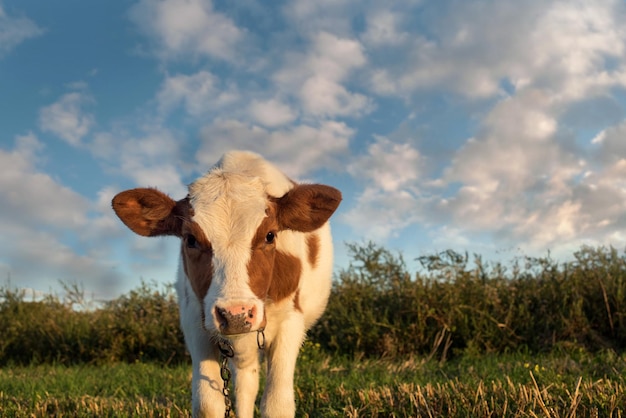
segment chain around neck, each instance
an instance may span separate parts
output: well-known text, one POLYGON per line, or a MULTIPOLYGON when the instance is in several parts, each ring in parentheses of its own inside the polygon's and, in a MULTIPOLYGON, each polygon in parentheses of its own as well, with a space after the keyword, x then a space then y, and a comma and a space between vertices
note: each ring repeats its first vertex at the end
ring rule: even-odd
MULTIPOLYGON (((232 407, 232 402, 230 396, 230 383, 232 375, 230 370, 228 367, 228 359, 235 357, 234 348, 231 341, 226 339, 220 339, 218 342, 218 346, 221 356, 220 375, 223 381, 223 387, 222 391, 225 401, 225 418, 229 418, 232 407)), ((257 331, 257 345, 260 350, 264 350, 266 341, 263 327, 257 331)))

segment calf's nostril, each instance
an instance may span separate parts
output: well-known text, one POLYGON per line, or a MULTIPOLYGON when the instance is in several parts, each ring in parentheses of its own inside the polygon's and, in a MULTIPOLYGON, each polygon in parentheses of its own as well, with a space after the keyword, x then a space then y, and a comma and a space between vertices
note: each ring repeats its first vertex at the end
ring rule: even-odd
POLYGON ((227 326, 228 322, 227 317, 227 313, 226 309, 222 308, 216 308, 215 311, 215 315, 217 320, 222 328, 227 326))

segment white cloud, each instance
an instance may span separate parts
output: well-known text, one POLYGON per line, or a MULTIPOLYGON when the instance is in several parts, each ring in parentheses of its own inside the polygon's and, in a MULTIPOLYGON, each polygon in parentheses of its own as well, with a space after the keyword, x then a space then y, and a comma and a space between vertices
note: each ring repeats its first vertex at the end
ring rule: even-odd
MULTIPOLYGON (((8 222, 2 221, 3 237, 0 241, 0 249, 6 262, 2 268, 7 270, 2 272, 18 280, 20 285, 46 291, 57 287, 59 281, 84 283, 86 291, 95 293, 100 297, 111 298, 117 295, 117 288, 120 284, 121 277, 113 268, 113 264, 107 260, 87 254, 77 254, 74 248, 58 240, 59 231, 53 233, 43 230, 39 230, 28 227, 26 223, 8 222)), ((100 241, 101 246, 107 244, 100 241)))
POLYGON ((356 206, 341 215, 342 221, 349 225, 360 235, 369 240, 383 241, 391 237, 395 237, 401 230, 417 222, 421 219, 420 201, 408 190, 398 190, 386 191, 373 187, 366 187, 357 199, 356 206))
MULTIPOLYGON (((0 214, 0 275, 10 275, 22 287, 28 287, 44 291, 57 288, 59 280, 84 284, 86 294, 105 299, 115 297, 135 286, 128 278, 164 279, 162 271, 170 271, 173 276, 164 278, 169 281, 173 278, 176 255, 176 243, 168 240, 146 240, 145 244, 137 248, 134 241, 119 240, 123 236, 133 236, 115 216, 111 208, 111 198, 121 190, 117 187, 106 186, 99 190, 94 201, 89 200, 36 167, 39 159, 44 160, 45 146, 32 134, 16 137, 14 149, 0 150, 0 165, 5 169, 0 172, 0 192, 2 207, 0 214), (129 255, 135 257, 128 262, 120 260, 128 260, 129 255)), ((174 156, 177 152, 176 142, 166 135, 160 137, 155 134, 135 141, 118 141, 108 145, 116 152, 105 155, 107 163, 115 166, 114 170, 122 171, 143 186, 157 186, 182 198, 187 190, 180 182, 180 175, 167 160, 167 155, 174 156)))
MULTIPOLYGON (((602 130, 588 147, 575 137, 587 126, 580 120, 572 132, 565 119, 572 106, 587 110, 595 98, 613 95, 612 88, 624 86, 626 35, 621 23, 626 15, 626 6, 617 1, 531 2, 521 9, 512 1, 490 2, 460 4, 453 10, 434 9, 432 31, 427 38, 423 30, 412 37, 413 48, 399 64, 381 65, 371 72, 374 90, 381 94, 409 96, 418 90, 452 91, 472 99, 501 98, 484 116, 480 115, 478 127, 462 148, 457 149, 442 175, 420 183, 437 197, 419 197, 415 205, 424 211, 426 219, 444 222, 453 233, 452 242, 463 242, 475 236, 488 236, 501 245, 519 245, 536 250, 572 248, 573 243, 612 243, 620 230, 625 229, 626 187, 624 172, 626 156, 624 123, 602 130)), ((386 44, 384 54, 397 54, 406 47, 400 41, 395 51, 392 43, 386 44)), ((361 36, 366 48, 376 47, 375 40, 361 36)), ((394 22, 396 33, 410 28, 394 22)), ((369 57, 370 62, 379 62, 375 50, 369 57)), ((595 118, 594 123, 607 123, 608 119, 595 118)))
POLYGON ((338 157, 343 155, 347 152, 350 139, 355 133, 345 123, 333 121, 323 121, 316 127, 308 125, 299 125, 273 131, 257 126, 251 125, 235 120, 217 120, 215 123, 204 128, 202 133, 203 141, 196 156, 201 166, 202 172, 217 162, 223 153, 231 149, 245 149, 257 152, 273 162, 287 174, 295 178, 300 178, 318 169, 338 167, 338 157))
POLYGON ((203 116, 212 110, 218 109, 236 102, 239 98, 239 93, 233 89, 220 91, 219 80, 212 74, 203 70, 191 75, 179 74, 167 77, 164 81, 157 95, 159 109, 162 114, 166 114, 183 104, 189 115, 197 117, 203 116))
POLYGON ((623 122, 615 126, 610 127, 601 131, 597 136, 592 139, 592 143, 599 146, 600 156, 603 163, 612 163, 626 158, 626 121, 623 122))
MULTIPOLYGON (((624 85, 626 69, 623 65, 607 70, 605 61, 623 56, 626 43, 626 33, 622 28, 626 13, 623 3, 618 0, 592 1, 529 1, 520 9, 519 3, 511 0, 481 2, 456 2, 454 7, 432 8, 426 25, 429 30, 425 31, 417 25, 403 27, 406 31, 418 28, 420 32, 411 32, 412 45, 407 49, 404 42, 394 49, 391 43, 380 53, 384 57, 394 56, 393 62, 384 61, 371 71, 372 89, 378 93, 406 96, 416 91, 443 88, 474 98, 494 97, 503 94, 502 83, 506 81, 517 90, 525 88, 545 89, 557 94, 561 100, 572 100, 582 97, 589 91, 597 93, 616 85, 624 85)), ((365 35, 362 39, 366 47, 376 47, 377 39, 365 35)), ((371 60, 375 62, 378 55, 374 52, 371 60)))
POLYGON ((296 178, 300 178, 317 170, 324 169, 336 170, 341 168, 340 157, 345 156, 348 151, 349 143, 355 132, 346 123, 335 121, 323 121, 318 126, 300 125, 287 129, 271 132, 269 143, 269 153, 268 157, 277 162, 286 173, 296 178))
POLYGON ((0 236, 0 263, 2 275, 9 274, 24 286, 46 291, 55 286, 59 280, 89 282, 85 289, 112 297, 111 286, 120 278, 106 258, 93 256, 93 252, 107 246, 107 225, 99 223, 98 209, 90 201, 37 168, 36 164, 45 146, 32 134, 16 137, 15 146, 10 150, 0 150, 0 165, 4 168, 0 173, 0 193, 3 208, 0 212, 0 228, 3 232, 0 236), (78 251, 65 240, 77 242, 78 251))
POLYGON ((404 44, 410 39, 410 33, 398 29, 400 22, 404 20, 403 16, 388 9, 383 9, 373 11, 366 16, 366 31, 362 34, 361 38, 366 45, 377 48, 383 48, 389 46, 396 46, 404 44))
POLYGON ((25 17, 12 17, 7 15, 0 3, 0 58, 1 58, 12 50, 18 45, 28 39, 42 35, 44 31, 35 23, 31 20, 25 17))
POLYGON ((372 102, 364 95, 350 92, 339 83, 331 79, 320 76, 312 76, 306 80, 300 92, 300 97, 302 101, 304 111, 315 116, 328 116, 332 117, 343 116, 356 116, 367 111, 372 102))
POLYGON ((0 174, 0 187, 3 204, 2 216, 5 222, 9 222, 13 219, 27 220, 32 227, 47 225, 54 225, 60 229, 67 228, 72 229, 84 226, 86 222, 85 214, 88 208, 88 202, 72 190, 59 184, 48 175, 37 170, 34 165, 38 154, 44 147, 32 133, 27 135, 17 137, 15 148, 11 151, 0 150, 0 166, 4 167, 0 174))
POLYGON ((124 163, 123 168, 128 173, 138 186, 143 187, 155 187, 172 194, 173 197, 177 199, 184 197, 187 192, 186 186, 182 183, 180 174, 176 166, 170 163, 159 164, 159 165, 146 166, 128 158, 124 163))
POLYGON ((277 99, 270 99, 265 101, 253 100, 250 106, 250 113, 255 121, 269 128, 276 127, 290 123, 296 119, 297 115, 296 111, 288 105, 277 99))
POLYGON ((540 19, 531 40, 541 47, 534 49, 533 63, 538 71, 533 75, 540 87, 543 82, 549 82, 551 88, 557 87, 559 97, 568 100, 575 100, 597 90, 604 91, 608 87, 623 83, 623 76, 626 69, 623 65, 619 68, 607 71, 605 65, 606 59, 622 57, 626 51, 626 33, 623 29, 623 21, 626 16, 626 9, 620 0, 587 1, 580 0, 569 2, 555 2, 540 19))
MULTIPOLYGON (((107 131, 94 132, 95 119, 86 83, 72 83, 70 92, 39 111, 39 128, 92 153, 108 174, 134 186, 156 186, 178 199, 187 191, 182 179, 196 170, 204 172, 229 148, 249 149, 261 153, 295 179, 314 177, 326 170, 352 176, 357 188, 346 187, 341 219, 357 233, 383 240, 407 235, 412 229, 429 232, 434 246, 522 246, 539 250, 565 248, 582 243, 626 243, 626 132, 622 97, 613 91, 626 87, 626 5, 620 0, 526 1, 523 6, 512 0, 422 2, 418 0, 388 3, 348 0, 294 0, 283 5, 219 4, 219 12, 210 0, 137 0, 129 15, 158 58, 163 80, 146 107, 107 131), (586 113, 599 97, 616 103, 593 107, 598 115, 572 122, 576 115, 586 113), (249 22, 249 11, 263 6, 263 20, 249 22), (354 141, 357 133, 375 138, 366 148, 354 141), (203 124, 200 144, 193 138, 198 125, 203 124), (405 114, 410 114, 400 126, 391 125, 405 114)), ((124 228, 110 210, 110 199, 120 189, 103 184, 92 202, 37 167, 44 146, 31 134, 18 138, 14 149, 0 151, 2 206, 1 268, 24 262, 17 273, 33 275, 47 268, 52 275, 93 275, 115 280, 129 271, 111 273, 113 253, 128 253, 131 274, 151 275, 176 256, 168 241, 134 238, 116 242, 124 228), (35 258, 42 260, 42 267, 27 264, 35 258), (80 241, 74 249, 68 241, 80 241)), ((8 17, 0 7, 0 57, 42 31, 27 19, 8 17)))
POLYGON ((543 254, 548 248, 555 254, 566 255, 583 243, 624 245, 615 232, 626 229, 626 157, 624 122, 605 129, 592 140, 589 148, 577 146, 560 119, 565 113, 562 98, 545 90, 528 88, 501 100, 484 116, 473 137, 456 150, 451 160, 443 162, 445 169, 438 165, 434 177, 428 170, 433 167, 429 157, 407 143, 376 136, 366 153, 357 157, 346 169, 354 178, 362 180, 365 186, 355 205, 342 216, 342 220, 353 227, 354 231, 376 239, 389 239, 417 222, 429 230, 436 244, 458 248, 478 240, 485 249, 521 247, 534 254, 543 254), (489 237, 493 240, 490 245, 484 238, 489 237))
POLYGON ((528 90, 498 103, 484 119, 477 135, 460 148, 441 179, 444 190, 457 184, 458 190, 430 206, 428 211, 441 217, 454 229, 463 229, 468 236, 488 233, 501 243, 519 244, 536 251, 571 249, 572 243, 591 242, 606 242, 613 233, 626 227, 626 220, 622 215, 626 210, 626 150, 620 145, 625 138, 622 124, 607 130, 594 140, 595 150, 579 150, 561 133, 557 117, 561 107, 552 105, 560 100, 540 92, 528 90))
MULTIPOLYGON (((90 227, 85 229, 82 235, 86 240, 100 240, 115 237, 119 235, 120 227, 119 220, 115 215, 111 207, 111 203, 114 196, 121 191, 111 186, 106 186, 98 191, 96 200, 91 203, 91 211, 97 216, 92 216, 89 221, 90 227)), ((92 252, 102 251, 101 247, 91 249, 92 252)), ((104 258, 106 256, 101 253, 100 258, 104 258)))
MULTIPOLYGON (((395 236, 408 226, 446 224, 445 228, 432 227, 431 233, 441 232, 438 242, 472 243, 475 236, 488 236, 499 242, 523 243, 538 249, 580 242, 581 237, 601 241, 612 229, 620 229, 623 192, 621 168, 623 133, 621 126, 604 129, 594 142, 596 153, 587 155, 569 130, 564 116, 574 104, 584 106, 592 98, 605 96, 613 87, 626 85, 626 32, 622 29, 626 8, 620 1, 528 1, 522 9, 516 1, 446 2, 427 6, 418 1, 394 2, 381 8, 380 3, 347 0, 293 1, 281 7, 285 23, 262 57, 246 68, 252 79, 243 83, 237 75, 203 71, 166 77, 156 98, 162 115, 183 106, 188 115, 207 120, 196 156, 201 172, 216 162, 224 151, 235 148, 251 149, 268 157, 296 179, 326 167, 344 169, 363 186, 355 204, 342 219, 356 230, 383 239, 395 236), (335 118, 358 118, 378 110, 370 92, 404 98, 405 111, 421 112, 410 108, 412 99, 424 92, 462 96, 464 111, 472 112, 471 133, 463 146, 435 156, 427 154, 432 144, 421 138, 420 149, 381 128, 366 151, 341 167, 338 158, 347 154, 358 123, 335 122, 335 118), (273 84, 271 93, 262 87, 268 77, 273 84)), ((130 13, 143 32, 156 41, 161 58, 191 58, 194 66, 202 56, 236 61, 227 51, 238 51, 260 33, 240 30, 225 13, 215 11, 210 2, 169 0, 159 3, 142 0, 130 13), (215 18, 234 31, 231 41, 197 23, 215 18), (203 38, 212 38, 217 49, 203 48, 203 38), (194 13, 183 26, 183 15, 194 13)), ((174 189, 180 188, 180 166, 164 155, 145 159, 146 153, 133 140, 146 143, 152 133, 125 136, 130 144, 112 147, 125 150, 117 166, 139 185, 151 180, 174 189)), ((168 132, 165 148, 171 157, 181 150, 172 147, 174 135, 168 132)), ((414 134, 415 123, 401 128, 414 134)))
POLYGON ((316 1, 300 0, 294 0, 287 3, 283 8, 283 13, 294 29, 305 36, 309 36, 321 32, 329 32, 337 34, 341 36, 346 36, 352 32, 351 23, 351 19, 354 15, 355 10, 361 10, 362 3, 355 0, 320 0, 316 1))
POLYGON ((421 217, 419 185, 422 160, 419 152, 408 143, 395 143, 384 137, 375 137, 376 141, 369 146, 366 154, 357 157, 347 168, 348 172, 359 182, 367 184, 363 192, 358 198, 356 205, 343 215, 343 220, 361 233, 372 239, 385 239, 395 235, 402 229, 414 223, 421 217))
POLYGON ((90 113, 86 112, 85 107, 93 103, 93 98, 88 94, 82 91, 75 91, 64 95, 56 102, 48 106, 42 108, 39 113, 39 124, 41 129, 46 132, 50 132, 74 146, 80 145, 83 137, 88 133, 95 123, 94 116, 90 113))
MULTIPOLYGON (((540 207, 547 211, 559 210, 561 204, 569 199, 569 191, 576 177, 583 168, 577 158, 556 141, 557 123, 550 98, 538 92, 529 92, 502 101, 496 105, 485 119, 479 133, 458 150, 443 178, 448 184, 461 184, 458 193, 444 201, 439 209, 448 210, 457 225, 464 225, 467 230, 507 231, 511 234, 524 234, 529 239, 539 240, 538 229, 531 233, 529 221, 533 216, 533 210, 540 207)), ((546 211, 539 219, 545 219, 546 211)), ((573 212, 569 210, 561 214, 573 212)))
POLYGON ((366 61, 361 44, 356 40, 338 37, 330 33, 322 32, 314 36, 312 50, 306 63, 313 73, 322 77, 334 80, 342 80, 354 69, 363 66, 366 61))
POLYGON ((368 154, 357 157, 347 168, 348 172, 358 181, 366 182, 385 192, 394 192, 415 183, 419 178, 421 161, 419 152, 408 143, 395 143, 386 138, 375 136, 377 141, 368 146, 368 154))
POLYGON ((207 56, 227 60, 234 60, 236 45, 243 39, 244 34, 235 24, 232 20, 223 14, 214 10, 212 1, 208 0, 141 0, 132 7, 129 13, 131 19, 145 35, 152 39, 157 45, 155 53, 163 59, 169 59, 190 56, 207 56))
POLYGON ((485 118, 477 137, 468 140, 464 147, 459 149, 445 177, 449 181, 458 181, 481 190, 492 192, 500 186, 503 192, 514 196, 543 176, 550 177, 561 164, 560 151, 554 137, 557 127, 557 122, 554 117, 551 98, 537 92, 529 92, 499 102, 485 118))
POLYGON ((91 152, 109 166, 109 170, 122 175, 130 179, 139 187, 155 187, 174 196, 182 196, 187 193, 187 189, 182 180, 181 148, 180 139, 165 127, 158 125, 140 126, 140 133, 132 134, 123 131, 105 132, 99 132, 94 135, 94 141, 90 144, 91 152))
POLYGON ((372 107, 372 100, 362 94, 349 91, 343 84, 355 70, 365 65, 366 61, 362 46, 357 40, 338 37, 330 33, 320 32, 313 37, 310 51, 305 55, 298 54, 288 55, 286 65, 274 74, 274 80, 283 91, 295 93, 300 101, 304 113, 317 117, 358 116, 370 111, 372 107))

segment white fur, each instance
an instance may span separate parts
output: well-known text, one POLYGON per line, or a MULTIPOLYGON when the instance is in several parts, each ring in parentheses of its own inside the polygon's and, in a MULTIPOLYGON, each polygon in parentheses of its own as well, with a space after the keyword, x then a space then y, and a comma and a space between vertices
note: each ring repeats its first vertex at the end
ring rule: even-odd
MULTIPOLYGON (((181 323, 193 364, 192 392, 193 414, 197 417, 223 417, 225 407, 219 368, 219 353, 215 344, 216 326, 212 318, 212 308, 217 301, 226 299, 253 300, 259 305, 258 312, 265 313, 266 325, 265 329, 267 369, 267 378, 261 405, 262 416, 271 417, 294 417, 295 411, 293 379, 297 357, 307 329, 319 318, 326 306, 331 287, 332 241, 328 223, 312 233, 318 234, 320 247, 317 262, 314 268, 309 264, 307 256, 306 233, 281 230, 276 241, 277 250, 293 255, 301 260, 302 272, 299 284, 299 305, 302 312, 295 309, 292 296, 276 303, 260 302, 248 287, 246 269, 251 253, 249 246, 252 236, 265 215, 266 193, 279 198, 295 185, 276 168, 254 153, 234 152, 225 155, 209 173, 190 186, 190 195, 195 214, 194 218, 214 247, 214 277, 208 292, 202 303, 194 293, 182 266, 178 271, 176 286, 179 298, 181 323), (229 198, 238 201, 224 200, 228 188, 229 198), (205 323, 201 323, 203 304, 205 323)), ((231 338, 236 354, 230 364, 235 376, 235 391, 237 417, 252 417, 259 384, 259 354, 256 331, 231 338)))

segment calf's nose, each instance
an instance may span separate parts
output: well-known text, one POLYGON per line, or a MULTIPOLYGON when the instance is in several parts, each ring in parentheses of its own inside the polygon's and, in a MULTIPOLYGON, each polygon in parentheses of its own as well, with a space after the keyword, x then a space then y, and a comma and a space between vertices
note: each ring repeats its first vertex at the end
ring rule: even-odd
POLYGON ((216 306, 214 312, 215 318, 219 326, 220 332, 225 335, 230 335, 246 333, 251 331, 258 321, 257 309, 255 305, 235 304, 236 305, 222 306, 216 306))

